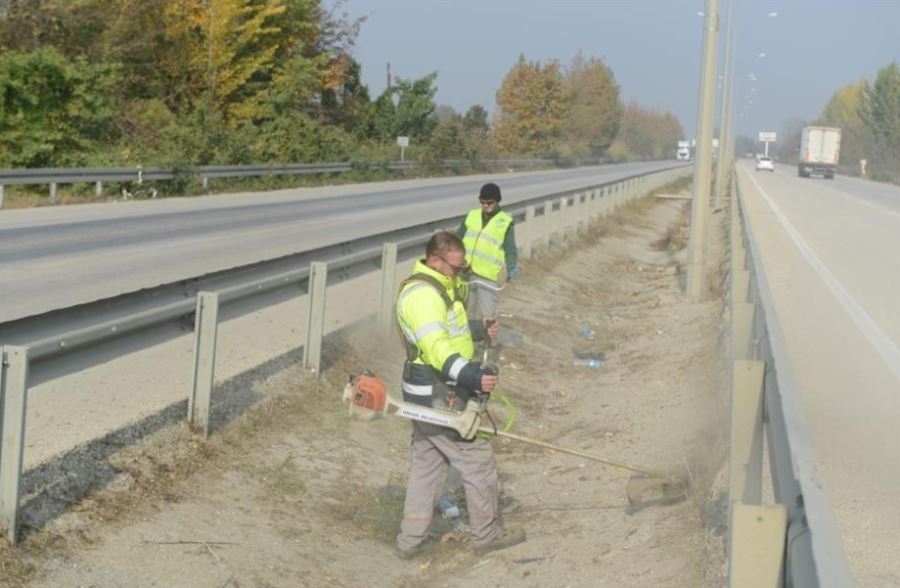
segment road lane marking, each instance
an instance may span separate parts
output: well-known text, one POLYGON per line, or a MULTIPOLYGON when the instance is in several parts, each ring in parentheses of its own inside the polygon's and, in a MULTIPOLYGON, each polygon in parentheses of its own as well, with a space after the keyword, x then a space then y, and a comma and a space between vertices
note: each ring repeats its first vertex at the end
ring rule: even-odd
POLYGON ((849 293, 812 250, 796 229, 752 175, 747 174, 769 206, 802 255, 841 304, 859 329, 860 329, 894 374, 896 378, 900 380, 900 350, 894 342, 888 337, 855 299, 849 293))
POLYGON ((900 218, 900 213, 894 211, 869 201, 857 198, 854 198, 837 189, 836 193, 843 198, 847 200, 851 200, 855 203, 862 204, 875 210, 881 213, 885 213, 900 218))

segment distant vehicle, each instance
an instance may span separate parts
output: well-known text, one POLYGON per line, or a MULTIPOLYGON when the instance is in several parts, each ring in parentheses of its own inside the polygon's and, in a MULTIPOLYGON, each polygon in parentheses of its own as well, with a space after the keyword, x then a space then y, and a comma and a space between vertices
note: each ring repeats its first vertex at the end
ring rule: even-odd
POLYGON ((680 161, 690 161, 690 141, 678 141, 676 155, 676 159, 680 161))
POLYGON ((798 176, 803 177, 809 177, 813 174, 822 174, 827 179, 833 179, 839 161, 841 134, 841 128, 811 126, 803 129, 800 150, 800 158, 798 166, 798 176))
POLYGON ((761 156, 757 158, 756 167, 756 171, 764 170, 774 172, 774 160, 770 157, 765 156, 761 156))

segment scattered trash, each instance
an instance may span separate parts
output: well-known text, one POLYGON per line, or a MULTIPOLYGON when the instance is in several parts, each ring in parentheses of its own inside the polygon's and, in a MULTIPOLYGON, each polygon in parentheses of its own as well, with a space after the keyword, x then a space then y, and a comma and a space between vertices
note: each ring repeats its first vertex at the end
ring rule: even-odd
POLYGON ((601 361, 599 358, 577 358, 573 360, 573 366, 580 367, 599 368, 601 361))
POLYGON ((460 516, 460 511, 458 506, 454 503, 452 499, 447 496, 443 496, 438 502, 438 506, 443 518, 449 520, 460 516))
POLYGON ((522 558, 514 560, 513 559, 513 563, 519 564, 523 564, 536 562, 541 561, 548 559, 547 557, 529 557, 527 558, 522 558))
POLYGON ((585 353, 576 351, 574 354, 573 366, 580 367, 599 368, 605 357, 604 353, 600 352, 589 352, 585 353))
POLYGON ((580 336, 584 339, 589 340, 594 340, 594 330, 591 328, 586 326, 581 328, 580 332, 580 336))

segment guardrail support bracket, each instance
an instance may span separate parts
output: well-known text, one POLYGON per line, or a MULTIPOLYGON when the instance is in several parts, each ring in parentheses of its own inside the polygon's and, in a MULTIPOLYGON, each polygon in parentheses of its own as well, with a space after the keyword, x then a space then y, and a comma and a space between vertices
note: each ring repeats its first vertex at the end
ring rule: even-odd
POLYGON ((28 372, 28 348, 16 346, 1 346, 0 351, 0 527, 5 528, 9 543, 14 546, 17 541, 17 523, 23 459, 28 372))
POLYGON ((395 287, 397 258, 398 256, 398 247, 396 243, 383 243, 381 267, 381 297, 378 318, 378 325, 380 332, 389 336, 394 323, 394 304, 396 296, 395 287))
POLYGON ((731 520, 729 570, 729 588, 780 588, 783 574, 785 543, 787 524, 787 510, 784 505, 759 506, 734 503, 732 507, 731 520))
POLYGON ((308 309, 303 358, 303 367, 314 372, 318 378, 320 369, 322 342, 324 327, 324 320, 327 276, 327 262, 311 262, 310 267, 308 294, 308 309))
POLYGON ((731 398, 731 432, 729 490, 730 501, 737 501, 747 504, 757 504, 761 503, 763 446, 763 397, 765 363, 760 361, 751 361, 739 360, 734 362, 731 398))
POLYGON ((197 296, 197 303, 195 317, 195 336, 194 343, 192 389, 189 397, 188 410, 188 420, 191 427, 195 432, 202 433, 204 437, 208 437, 211 400, 214 376, 217 334, 218 294, 210 292, 199 292, 197 296))

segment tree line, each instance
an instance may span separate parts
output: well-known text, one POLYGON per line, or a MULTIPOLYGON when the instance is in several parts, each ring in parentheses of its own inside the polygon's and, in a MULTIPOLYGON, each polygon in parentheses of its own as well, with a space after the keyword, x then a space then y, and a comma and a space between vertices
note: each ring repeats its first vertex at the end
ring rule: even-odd
POLYGON ((841 164, 849 170, 858 170, 858 161, 866 159, 869 174, 900 173, 900 69, 895 61, 878 71, 872 83, 866 80, 838 89, 825 105, 815 124, 842 128, 841 151, 841 164))
MULTIPOLYGON (((840 167, 843 173, 859 175, 859 160, 866 159, 868 176, 880 179, 887 174, 900 175, 900 69, 895 61, 878 71, 873 81, 864 80, 839 88, 827 101, 818 117, 811 121, 795 117, 782 122, 776 145, 776 155, 785 162, 797 162, 803 128, 810 125, 837 127, 842 128, 840 167)), ((737 153, 754 152, 758 150, 756 141, 748 137, 740 137, 736 146, 737 153)))
POLYGON ((353 57, 354 43, 365 19, 353 20, 340 12, 341 3, 327 8, 324 0, 9 0, 0 19, 0 168, 133 166, 189 167, 193 165, 386 160, 396 158, 396 136, 411 137, 410 156, 424 162, 452 159, 476 161, 507 157, 650 159, 672 157, 676 142, 684 137, 681 125, 671 113, 646 109, 633 102, 624 106, 612 71, 601 59, 577 55, 565 66, 556 60, 529 61, 522 55, 499 84, 493 118, 483 105, 473 105, 463 114, 435 103, 437 71, 418 79, 395 78, 374 100, 361 80, 361 66, 353 57))

